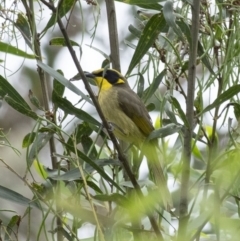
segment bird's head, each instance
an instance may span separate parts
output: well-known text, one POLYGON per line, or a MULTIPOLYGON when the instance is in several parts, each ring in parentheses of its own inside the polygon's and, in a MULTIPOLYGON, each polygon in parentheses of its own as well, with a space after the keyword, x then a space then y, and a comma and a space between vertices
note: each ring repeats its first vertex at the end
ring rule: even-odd
POLYGON ((86 77, 94 79, 98 87, 103 90, 106 90, 110 88, 115 85, 125 84, 126 83, 126 79, 124 78, 122 74, 117 71, 113 69, 99 69, 94 71, 91 73, 85 72, 86 77))

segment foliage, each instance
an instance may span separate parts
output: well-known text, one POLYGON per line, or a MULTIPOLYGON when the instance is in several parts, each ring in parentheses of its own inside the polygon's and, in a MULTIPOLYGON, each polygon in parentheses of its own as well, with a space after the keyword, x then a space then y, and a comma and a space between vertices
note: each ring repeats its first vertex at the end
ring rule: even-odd
MULTIPOLYGON (((0 239, 7 240, 17 239, 19 228, 23 220, 31 217, 31 209, 36 209, 43 218, 34 239, 50 240, 56 234, 57 240, 111 240, 239 240, 239 185, 240 181, 239 150, 239 87, 240 60, 239 7, 237 1, 201 1, 199 26, 199 36, 197 44, 197 59, 192 62, 191 57, 194 46, 191 29, 195 28, 191 5, 195 1, 159 1, 131 0, 118 2, 134 6, 133 10, 138 19, 128 27, 131 38, 138 40, 136 46, 133 41, 125 40, 126 51, 134 50, 133 56, 129 61, 126 75, 129 79, 129 83, 137 86, 137 92, 149 109, 154 109, 159 116, 155 124, 158 128, 149 135, 148 140, 159 140, 159 155, 168 177, 173 203, 171 207, 164 207, 160 202, 159 194, 150 174, 146 177, 142 177, 141 169, 144 165, 144 158, 142 153, 134 147, 127 147, 128 153, 124 152, 105 129, 106 125, 101 115, 101 121, 83 108, 85 104, 95 107, 99 114, 99 109, 92 91, 83 75, 81 57, 86 45, 71 39, 67 30, 75 10, 83 19, 87 17, 82 8, 93 9, 96 18, 89 21, 94 24, 92 43, 96 42, 94 35, 98 27, 99 9, 103 8, 105 3, 66 0, 62 1, 22 0, 9 3, 0 1, 1 35, 8 34, 8 41, 0 41, 0 51, 5 54, 35 61, 38 67, 34 70, 41 85, 41 100, 29 90, 30 105, 9 80, 9 76, 0 74, 0 97, 12 108, 33 122, 35 127, 22 139, 22 148, 26 150, 26 172, 24 178, 0 156, 0 161, 28 187, 33 196, 29 198, 2 185, 0 187, 0 198, 22 205, 27 208, 24 214, 12 214, 12 210, 0 210, 0 217, 6 212, 13 216, 0 223, 4 231, 0 235, 0 239), (42 55, 42 43, 46 38, 51 46, 67 47, 79 74, 72 79, 82 79, 86 90, 78 89, 73 82, 64 77, 64 69, 56 70, 42 55), (86 223, 94 224, 94 236, 88 239, 78 238, 78 230, 86 223), (38 22, 43 21, 43 16, 39 17, 38 9, 44 16, 44 7, 52 12, 42 31, 38 31, 38 22), (44 166, 40 155, 48 144, 50 147, 48 163, 52 165, 52 170, 44 166), (70 96, 65 96, 67 89, 78 95, 81 106, 73 104, 70 96), (71 132, 64 127, 69 116, 79 119, 77 125, 70 121, 71 132), (17 42, 20 38, 24 40, 27 51, 22 50, 21 45, 10 44, 13 39, 17 42), (33 168, 42 179, 41 183, 35 181, 33 168), (46 80, 48 75, 52 81, 52 88, 50 92, 46 80), (196 78, 190 79, 189 74, 192 69, 196 70, 196 78), (195 89, 188 89, 190 82, 197 80, 195 89), (230 115, 235 115, 237 125, 234 129, 230 115), (195 96, 194 105, 189 105, 189 95, 195 96), (57 37, 53 35, 53 29, 61 30, 57 37), (185 152, 191 153, 191 167, 188 157, 185 152), (45 224, 50 220, 54 223, 51 227, 45 224), (189 115, 189 108, 194 111, 194 116, 189 115), (190 142, 190 147, 186 150, 186 142, 190 142), (224 134, 219 130, 225 126, 224 134), (49 107, 52 100, 53 110, 49 107), (190 133, 189 139, 185 133, 190 133), (80 58, 75 57, 78 52, 80 58)), ((2 148, 11 148, 18 156, 20 152, 11 145, 6 130, 0 129, 0 133, 2 148)), ((99 48, 93 48, 103 56, 102 67, 113 66, 111 61, 113 54, 117 59, 117 53, 106 54, 99 48)), ((110 35, 118 31, 109 25, 110 35)), ((7 70, 12 67, 3 64, 0 68, 7 70)))

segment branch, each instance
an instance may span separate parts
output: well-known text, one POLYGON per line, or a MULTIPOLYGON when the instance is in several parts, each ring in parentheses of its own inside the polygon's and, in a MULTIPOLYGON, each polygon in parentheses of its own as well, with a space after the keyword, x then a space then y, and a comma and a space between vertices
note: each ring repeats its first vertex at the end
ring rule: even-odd
POLYGON ((120 62, 119 47, 118 35, 116 18, 115 5, 113 0, 105 0, 106 4, 107 16, 108 20, 109 34, 110 48, 111 52, 110 55, 110 59, 112 62, 112 67, 120 72, 121 72, 120 62))
POLYGON ((199 22, 200 0, 194 0, 192 6, 192 25, 191 32, 192 42, 190 48, 189 60, 188 79, 187 97, 186 108, 186 116, 189 124, 189 128, 185 128, 184 139, 184 148, 182 157, 183 163, 183 167, 181 180, 180 201, 180 208, 179 206, 180 211, 179 230, 179 240, 185 240, 186 230, 188 219, 188 194, 189 188, 190 168, 190 164, 192 148, 191 142, 192 138, 193 127, 194 113, 194 102, 195 86, 196 68, 197 50, 198 44, 199 22))

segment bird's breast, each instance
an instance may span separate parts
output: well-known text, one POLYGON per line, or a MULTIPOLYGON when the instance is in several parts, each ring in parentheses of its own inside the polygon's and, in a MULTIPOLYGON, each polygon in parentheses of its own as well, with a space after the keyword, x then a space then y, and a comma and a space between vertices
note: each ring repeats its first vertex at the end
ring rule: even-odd
POLYGON ((99 104, 105 117, 110 124, 112 125, 114 134, 116 135, 116 137, 124 141, 126 141, 132 143, 138 143, 142 142, 145 138, 145 137, 133 121, 124 113, 119 104, 118 95, 118 91, 113 88, 106 90, 101 90, 98 97, 99 104))

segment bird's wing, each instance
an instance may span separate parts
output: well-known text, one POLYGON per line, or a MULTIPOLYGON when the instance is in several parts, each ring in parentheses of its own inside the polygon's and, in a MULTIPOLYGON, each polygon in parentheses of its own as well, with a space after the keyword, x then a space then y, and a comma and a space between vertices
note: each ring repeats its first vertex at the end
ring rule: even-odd
POLYGON ((128 87, 124 88, 119 88, 118 93, 118 99, 119 105, 120 107, 123 111, 136 125, 142 133, 146 136, 148 136, 154 129, 151 119, 146 108, 141 100, 138 95, 134 92, 128 87))

